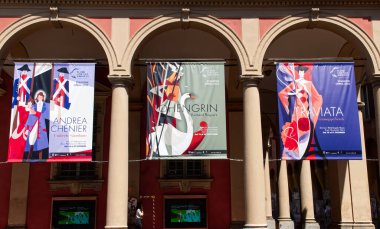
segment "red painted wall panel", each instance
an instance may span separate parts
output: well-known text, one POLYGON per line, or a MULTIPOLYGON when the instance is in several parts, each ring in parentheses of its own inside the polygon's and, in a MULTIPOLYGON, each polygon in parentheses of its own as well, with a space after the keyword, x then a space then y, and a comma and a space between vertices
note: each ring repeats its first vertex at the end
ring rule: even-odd
POLYGON ((27 228, 31 229, 50 228, 51 210, 51 193, 49 189, 48 181, 50 177, 50 163, 31 163, 30 167, 29 178, 28 204, 27 215, 27 228))
POLYGON ((110 18, 87 18, 95 24, 106 34, 109 39, 111 39, 112 35, 112 19, 110 18))
POLYGON ((230 165, 229 160, 211 160, 211 176, 214 180, 212 184, 211 189, 208 193, 208 210, 209 228, 218 228, 222 229, 224 228, 228 229, 231 221, 231 209, 230 176, 230 165))
POLYGON ((221 21, 229 27, 230 27, 233 32, 241 39, 242 37, 242 23, 240 18, 235 18, 237 19, 220 19, 221 21))
POLYGON ((9 204, 9 200, 11 181, 11 176, 12 168, 11 164, 3 164, 7 159, 8 142, 9 130, 9 126, 10 112, 12 91, 13 79, 5 74, 4 72, 1 72, 1 76, 4 80, 0 87, 1 88, 7 91, 5 95, 0 97, 0 114, 0 122, 1 126, 0 131, 0 176, 1 176, 0 183, 0 228, 6 228, 8 220, 9 204))
POLYGON ((369 37, 373 38, 373 35, 372 22, 370 18, 349 18, 352 22, 359 26, 369 37))
POLYGON ((0 18, 0 32, 1 32, 5 29, 10 25, 15 22, 18 18, 0 18))
MULTIPOLYGON (((228 160, 213 160, 211 163, 211 176, 213 180, 210 190, 196 189, 192 189, 189 193, 185 193, 185 195, 208 195, 208 228, 216 228, 220 229, 229 228, 231 220, 231 209, 230 176, 230 168, 228 160)), ((148 228, 164 228, 164 195, 184 195, 184 193, 179 192, 179 189, 160 189, 158 179, 160 175, 160 161, 142 161, 140 169, 140 193, 144 211, 144 223, 143 227, 148 228), (154 197, 155 207, 153 210, 153 202, 152 197, 154 197)))
POLYGON ((260 18, 259 20, 260 34, 260 38, 264 38, 263 37, 265 34, 267 32, 277 23, 282 19, 270 18, 260 18))
POLYGON ((145 19, 135 18, 131 18, 130 21, 130 38, 132 38, 143 26, 153 20, 151 19, 145 19))

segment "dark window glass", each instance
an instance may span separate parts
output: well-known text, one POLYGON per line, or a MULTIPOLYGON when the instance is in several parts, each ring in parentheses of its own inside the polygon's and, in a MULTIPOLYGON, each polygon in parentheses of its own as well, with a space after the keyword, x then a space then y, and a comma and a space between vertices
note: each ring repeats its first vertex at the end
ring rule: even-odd
POLYGON ((203 162, 202 160, 170 160, 168 161, 167 162, 167 168, 166 177, 169 178, 199 178, 204 177, 203 162))

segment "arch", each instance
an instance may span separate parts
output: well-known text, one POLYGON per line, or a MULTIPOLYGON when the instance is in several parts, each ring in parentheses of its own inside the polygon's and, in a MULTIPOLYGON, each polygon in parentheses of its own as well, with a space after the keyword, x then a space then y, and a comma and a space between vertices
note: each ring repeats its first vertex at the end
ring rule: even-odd
MULTIPOLYGON (((238 57, 241 67, 241 74, 243 75, 252 73, 253 67, 249 62, 248 54, 244 46, 241 41, 235 33, 227 26, 214 17, 201 15, 197 17, 189 18, 189 23, 197 23, 207 27, 215 31, 229 42, 231 46, 234 50, 238 57)), ((131 76, 132 66, 132 59, 140 45, 150 34, 158 29, 171 24, 181 22, 181 17, 179 16, 177 17, 161 16, 154 19, 142 27, 133 37, 130 41, 124 53, 123 52, 122 62, 126 69, 127 75, 131 76)))
MULTIPOLYGON (((111 72, 117 69, 117 61, 115 51, 109 39, 105 33, 99 28, 95 24, 84 17, 65 14, 60 14, 59 21, 67 22, 78 26, 91 34, 99 43, 103 49, 107 57, 108 62, 110 71, 111 72)), ((39 14, 29 15, 22 17, 15 22, 10 25, 1 32, 0 37, 0 49, 2 49, 10 39, 19 32, 33 25, 43 22, 47 22, 51 19, 49 17, 50 15, 46 13, 41 13, 39 14)))
POLYGON ((273 41, 280 35, 284 32, 288 30, 296 27, 301 25, 305 23, 312 23, 313 27, 319 27, 317 28, 327 29, 325 25, 333 26, 337 30, 345 32, 353 36, 365 49, 366 53, 371 60, 372 64, 373 75, 380 75, 380 68, 379 64, 380 60, 379 51, 372 39, 359 27, 344 16, 330 14, 325 12, 321 12, 319 18, 315 21, 310 21, 310 16, 309 12, 303 13, 297 15, 289 16, 285 18, 276 24, 265 34, 263 38, 260 42, 256 53, 254 57, 254 64, 255 68, 254 71, 258 73, 262 72, 262 66, 265 54, 268 48, 273 41))

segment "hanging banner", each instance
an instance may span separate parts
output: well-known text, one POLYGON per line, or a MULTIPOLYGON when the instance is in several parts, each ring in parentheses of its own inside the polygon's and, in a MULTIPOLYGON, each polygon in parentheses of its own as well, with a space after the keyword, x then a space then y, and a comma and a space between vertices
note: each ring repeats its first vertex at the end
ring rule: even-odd
POLYGON ((224 63, 170 63, 166 62, 164 63, 148 63, 147 68, 147 115, 146 153, 147 159, 197 159, 195 158, 208 159, 227 158, 226 131, 225 102, 224 67, 224 63))
POLYGON ((361 142, 356 92, 356 88, 353 63, 278 63, 276 72, 277 78, 280 141, 281 159, 296 160, 305 159, 309 160, 322 159, 339 159, 344 160, 361 159, 361 142))
POLYGON ((72 63, 15 63, 10 130, 8 153, 8 162, 26 162, 49 161, 61 162, 70 161, 92 161, 92 139, 93 117, 94 87, 94 82, 95 64, 91 63, 82 63, 78 64, 72 63))

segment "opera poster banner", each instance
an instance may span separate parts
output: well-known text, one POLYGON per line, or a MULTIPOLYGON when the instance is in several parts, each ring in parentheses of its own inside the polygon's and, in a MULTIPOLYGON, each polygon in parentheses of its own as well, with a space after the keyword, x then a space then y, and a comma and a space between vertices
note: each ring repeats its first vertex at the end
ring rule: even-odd
POLYGON ((8 162, 28 162, 51 161, 57 162, 74 161, 92 161, 92 153, 93 114, 94 92, 94 85, 95 63, 15 63, 10 128, 8 150, 8 162))
POLYGON ((226 129, 225 104, 224 63, 220 62, 195 63, 188 62, 163 62, 159 63, 147 63, 147 121, 146 144, 146 159, 214 159, 227 158, 226 129))
POLYGON ((328 159, 338 159, 342 160, 361 159, 362 157, 360 130, 359 124, 354 67, 353 63, 277 63, 276 69, 278 101, 280 142, 281 158, 288 160, 298 160, 305 159, 309 160, 328 159))

